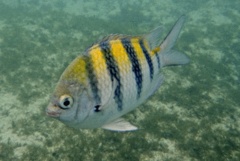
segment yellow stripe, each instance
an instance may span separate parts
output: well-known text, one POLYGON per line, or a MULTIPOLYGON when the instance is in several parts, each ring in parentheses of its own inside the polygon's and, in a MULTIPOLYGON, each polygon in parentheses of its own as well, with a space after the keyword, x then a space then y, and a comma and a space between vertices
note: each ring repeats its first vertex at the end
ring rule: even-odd
POLYGON ((161 50, 160 47, 157 47, 153 49, 152 52, 153 54, 159 52, 161 50))
POLYGON ((98 79, 105 78, 103 75, 107 74, 107 68, 106 61, 104 57, 100 47, 98 46, 93 47, 95 48, 91 48, 91 51, 90 49, 89 54, 91 58, 93 64, 93 68, 98 79))
POLYGON ((84 57, 80 56, 76 58, 66 69, 62 75, 61 78, 65 80, 76 80, 80 83, 85 84, 86 82, 86 77, 87 79, 86 73, 87 75, 86 70, 86 63, 84 59, 84 57))
POLYGON ((142 66, 146 63, 146 60, 143 51, 142 53, 142 49, 139 43, 139 39, 137 38, 132 38, 131 41, 133 47, 136 54, 137 58, 140 63, 141 67, 142 66))
POLYGON ((122 74, 128 73, 131 69, 131 63, 129 59, 128 55, 125 50, 125 49, 122 44, 121 40, 113 40, 109 42, 110 46, 111 46, 112 54, 118 65, 120 73, 121 73, 121 76, 125 76, 122 74))

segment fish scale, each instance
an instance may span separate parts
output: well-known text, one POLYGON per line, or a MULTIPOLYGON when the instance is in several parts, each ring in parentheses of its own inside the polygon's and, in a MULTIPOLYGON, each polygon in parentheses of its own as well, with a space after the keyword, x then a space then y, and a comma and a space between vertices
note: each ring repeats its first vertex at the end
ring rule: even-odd
POLYGON ((108 72, 108 73, 110 76, 112 83, 114 80, 114 78, 117 82, 117 85, 115 90, 114 93, 114 98, 118 107, 118 110, 121 110, 122 108, 122 94, 120 88, 121 90, 121 84, 119 72, 119 69, 115 59, 114 58, 111 52, 111 51, 110 47, 109 42, 105 41, 101 43, 100 42, 100 47, 103 54, 105 58, 107 66, 108 72))
POLYGON ((121 38, 121 42, 124 48, 126 53, 128 56, 131 63, 132 68, 132 72, 134 73, 136 85, 137 87, 137 97, 139 98, 141 93, 142 85, 142 75, 141 66, 139 62, 141 58, 137 57, 137 53, 135 52, 134 43, 131 42, 131 39, 127 38, 123 38, 122 40, 121 38))

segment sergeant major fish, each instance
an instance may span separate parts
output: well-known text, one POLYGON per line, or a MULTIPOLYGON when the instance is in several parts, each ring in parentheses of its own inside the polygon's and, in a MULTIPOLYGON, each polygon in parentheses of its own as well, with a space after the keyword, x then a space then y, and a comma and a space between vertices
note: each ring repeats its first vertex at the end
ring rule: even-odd
POLYGON ((65 70, 61 76, 46 110, 48 116, 56 118, 68 126, 76 128, 102 128, 115 131, 128 131, 135 130, 138 128, 120 117, 131 111, 148 99, 161 85, 163 81, 163 77, 160 73, 160 69, 165 66, 172 65, 177 65, 188 64, 189 58, 182 53, 172 49, 183 25, 185 17, 181 16, 172 29, 161 43, 160 36, 162 32, 162 28, 158 27, 148 34, 141 36, 110 35, 86 50, 84 54, 77 57, 65 70))

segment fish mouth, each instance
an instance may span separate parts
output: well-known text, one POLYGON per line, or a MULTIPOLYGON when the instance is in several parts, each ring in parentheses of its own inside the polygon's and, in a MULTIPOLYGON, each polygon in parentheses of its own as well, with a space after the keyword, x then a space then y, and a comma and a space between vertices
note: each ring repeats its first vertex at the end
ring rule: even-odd
POLYGON ((60 116, 60 112, 52 111, 46 111, 46 114, 51 117, 55 117, 56 118, 60 116))
POLYGON ((46 115, 52 117, 56 117, 54 118, 60 117, 61 112, 58 108, 57 110, 57 107, 52 105, 51 103, 47 108, 46 111, 46 115))

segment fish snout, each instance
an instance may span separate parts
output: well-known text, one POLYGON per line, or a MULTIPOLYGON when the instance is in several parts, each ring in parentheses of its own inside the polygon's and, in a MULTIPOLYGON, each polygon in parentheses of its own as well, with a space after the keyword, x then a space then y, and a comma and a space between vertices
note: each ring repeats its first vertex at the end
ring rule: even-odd
POLYGON ((56 118, 60 116, 61 112, 61 110, 59 109, 60 108, 55 105, 50 104, 47 108, 46 110, 46 114, 51 117, 55 117, 56 118))

